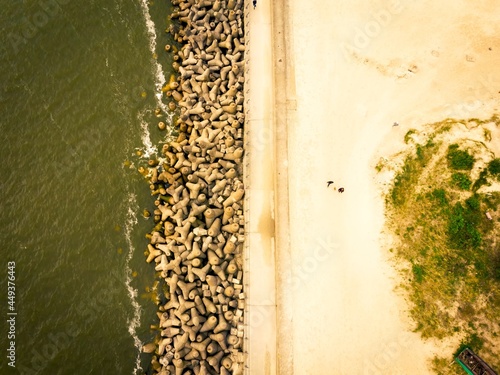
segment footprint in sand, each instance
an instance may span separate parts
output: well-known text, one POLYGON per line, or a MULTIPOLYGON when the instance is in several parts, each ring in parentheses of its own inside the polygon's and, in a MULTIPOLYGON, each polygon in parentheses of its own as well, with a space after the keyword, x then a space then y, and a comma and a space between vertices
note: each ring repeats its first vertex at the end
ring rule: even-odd
POLYGON ((466 61, 471 62, 475 62, 475 57, 470 55, 466 55, 466 61))

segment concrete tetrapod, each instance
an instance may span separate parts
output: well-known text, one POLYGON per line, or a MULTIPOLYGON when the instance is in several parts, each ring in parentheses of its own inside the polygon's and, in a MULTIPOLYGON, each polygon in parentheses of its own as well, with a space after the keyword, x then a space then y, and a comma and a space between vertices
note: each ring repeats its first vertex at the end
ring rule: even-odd
MULTIPOLYGON (((153 158, 146 168, 141 166, 141 174, 150 176, 151 194, 156 196, 154 216, 155 227, 149 236, 147 261, 155 264, 155 268, 165 280, 167 288, 159 301, 159 334, 157 356, 153 356, 152 367, 156 373, 167 374, 240 374, 243 367, 242 338, 244 299, 241 271, 244 224, 242 201, 244 189, 241 179, 243 150, 244 98, 243 94, 245 46, 243 23, 243 0, 172 0, 175 7, 168 30, 182 47, 178 50, 170 45, 165 46, 166 53, 172 53, 173 67, 179 74, 171 76, 162 91, 169 100, 168 109, 176 112, 177 138, 165 144, 161 149, 163 157, 153 158)), ((159 129, 168 126, 167 121, 161 119, 159 129)), ((162 117, 161 111, 155 111, 156 116, 162 117)))

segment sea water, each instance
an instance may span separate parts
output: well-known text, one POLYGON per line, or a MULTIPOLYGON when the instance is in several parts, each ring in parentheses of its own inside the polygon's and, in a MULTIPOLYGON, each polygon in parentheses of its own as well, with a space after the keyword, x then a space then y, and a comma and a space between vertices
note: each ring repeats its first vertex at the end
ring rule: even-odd
POLYGON ((142 0, 34 0, 14 1, 0 0, 0 225, 0 312, 1 374, 139 374, 148 372, 150 358, 140 352, 141 346, 155 337, 149 326, 156 323, 156 307, 152 301, 155 294, 146 292, 154 280, 153 267, 145 263, 146 234, 154 224, 142 216, 143 209, 155 209, 148 185, 136 169, 156 153, 163 137, 156 124, 169 119, 155 117, 155 108, 167 109, 160 93, 171 65, 161 47, 168 41, 164 31, 170 6, 167 1, 149 2, 142 0), (15 264, 15 311, 14 340, 9 339, 7 274, 9 261, 15 264), (15 368, 7 357, 10 341, 15 343, 15 368))

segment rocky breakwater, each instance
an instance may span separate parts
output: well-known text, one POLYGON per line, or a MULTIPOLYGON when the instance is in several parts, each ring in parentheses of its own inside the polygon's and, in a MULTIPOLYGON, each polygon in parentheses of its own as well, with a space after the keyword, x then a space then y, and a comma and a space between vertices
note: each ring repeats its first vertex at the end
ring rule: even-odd
MULTIPOLYGON (((149 235, 147 261, 154 264, 165 284, 165 291, 158 308, 159 332, 157 341, 144 346, 143 351, 153 353, 152 368, 157 374, 242 374, 244 365, 243 340, 244 336, 243 319, 245 300, 243 281, 242 257, 244 234, 242 164, 244 111, 243 113, 244 57, 243 0, 172 0, 175 8, 171 16, 172 22, 168 30, 183 47, 178 50, 169 44, 164 48, 169 53, 174 53, 174 68, 178 73, 165 87, 165 95, 170 98, 169 108, 178 114, 175 124, 178 134, 176 139, 164 145, 161 158, 150 160, 148 170, 152 194, 157 197, 154 215, 155 227, 149 235)), ((159 123, 160 130, 166 125, 159 123)))

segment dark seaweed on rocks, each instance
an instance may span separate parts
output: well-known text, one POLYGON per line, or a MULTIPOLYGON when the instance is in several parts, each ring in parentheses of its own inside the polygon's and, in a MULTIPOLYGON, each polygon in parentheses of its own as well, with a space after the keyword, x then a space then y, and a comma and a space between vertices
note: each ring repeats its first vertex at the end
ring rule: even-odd
MULTIPOLYGON (((158 309, 160 335, 154 343, 145 345, 143 350, 154 354, 152 361, 153 372, 164 375, 175 374, 242 374, 244 365, 243 338, 243 318, 245 298, 243 287, 242 255, 244 236, 243 198, 244 192, 242 172, 244 112, 243 108, 244 64, 245 44, 243 22, 243 0, 172 0, 175 8, 171 16, 173 21, 169 29, 175 40, 182 45, 174 57, 174 68, 178 73, 176 81, 167 85, 165 95, 173 100, 168 107, 179 112, 175 125, 178 131, 177 139, 164 145, 158 165, 150 167, 150 183, 153 194, 158 196, 154 215, 156 226, 150 234, 148 262, 155 262, 155 267, 168 287, 158 309)), ((166 52, 176 50, 170 46, 165 47, 166 52)))

